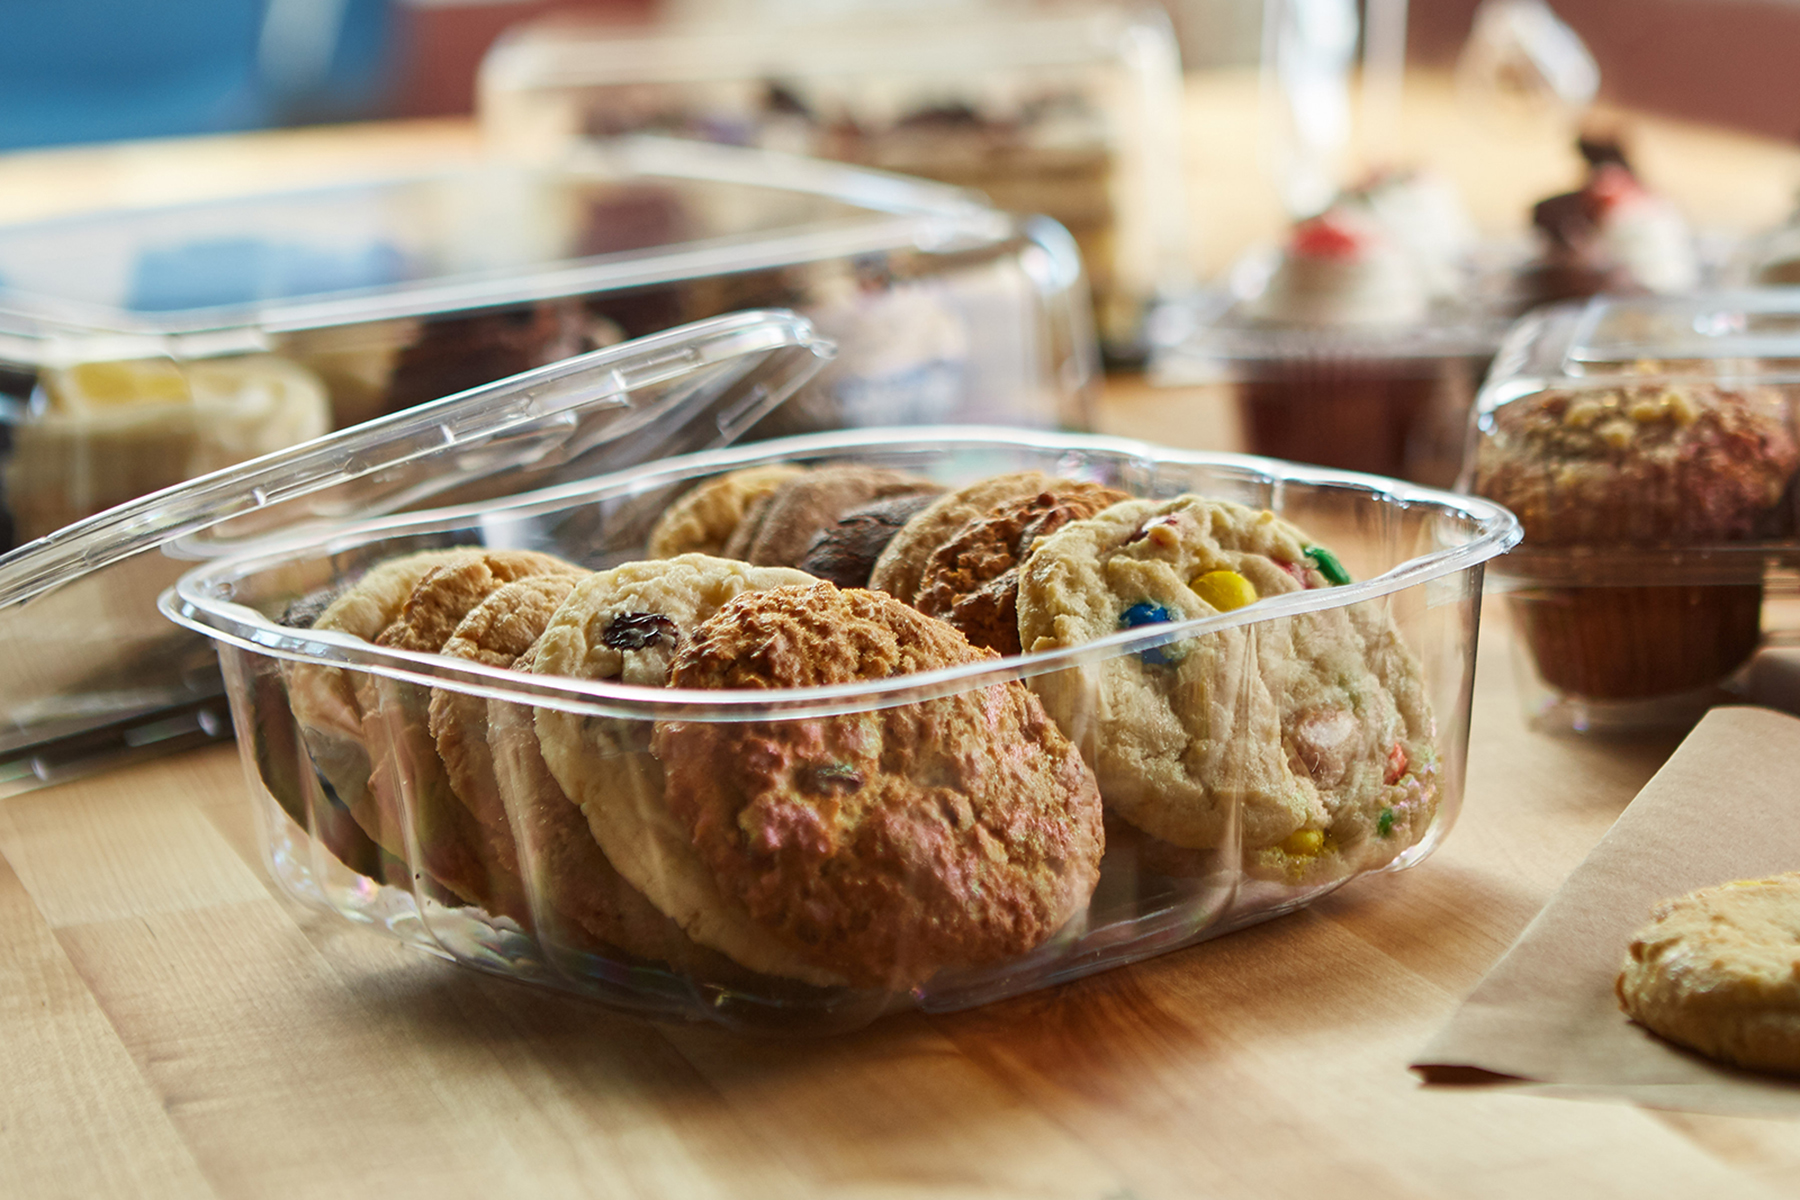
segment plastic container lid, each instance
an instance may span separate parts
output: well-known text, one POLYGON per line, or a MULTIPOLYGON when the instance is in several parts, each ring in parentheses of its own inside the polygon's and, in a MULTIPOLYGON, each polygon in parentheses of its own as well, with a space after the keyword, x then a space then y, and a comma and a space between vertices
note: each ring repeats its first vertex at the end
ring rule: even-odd
POLYGON ((40 368, 96 359, 170 355, 187 358, 268 349, 271 335, 494 307, 904 248, 945 252, 991 244, 1015 235, 1013 221, 960 189, 850 167, 731 147, 638 136, 585 146, 555 167, 500 166, 175 207, 107 212, 0 228, 0 360, 40 368))
POLYGON ((87 737, 95 728, 133 723, 220 692, 210 652, 196 635, 172 628, 155 612, 155 596, 190 562, 329 524, 418 506, 464 503, 637 465, 660 457, 729 444, 811 377, 834 352, 802 317, 773 310, 728 315, 586 354, 207 475, 82 521, 0 557, 0 645, 12 665, 0 684, 0 787, 54 777, 65 767, 43 743, 81 736, 81 758, 119 749, 87 737))
POLYGON ((1711 293, 1674 297, 1600 297, 1582 303, 1549 307, 1521 319, 1504 340, 1478 402, 1478 411, 1484 415, 1515 399, 1551 388, 1607 387, 1667 380, 1697 380, 1771 384, 1800 382, 1800 295, 1784 288, 1711 293))

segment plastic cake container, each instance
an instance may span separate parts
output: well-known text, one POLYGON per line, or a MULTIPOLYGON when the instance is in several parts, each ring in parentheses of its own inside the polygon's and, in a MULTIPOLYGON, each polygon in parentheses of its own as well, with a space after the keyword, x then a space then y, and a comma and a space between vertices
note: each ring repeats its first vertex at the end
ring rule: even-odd
POLYGON ((840 346, 840 356, 766 434, 914 422, 978 422, 1085 429, 1098 361, 1079 256, 1067 233, 1049 220, 1008 217, 959 189, 775 153, 650 137, 584 145, 548 166, 507 164, 168 208, 116 211, 0 228, 0 451, 0 548, 19 544, 156 489, 340 428, 587 351, 731 311, 775 307, 800 310, 840 346))
MULTIPOLYGON (((1300 907, 1360 873, 1406 867, 1428 855, 1453 825, 1461 799, 1484 562, 1516 541, 1518 525, 1506 511, 1481 499, 1240 456, 1183 452, 1120 439, 996 428, 935 427, 825 433, 700 453, 520 495, 340 526, 195 567, 160 602, 170 619, 213 640, 223 665, 247 781, 274 879, 297 900, 468 966, 648 1016, 713 1021, 735 1029, 823 1032, 854 1028, 894 1009, 958 1010, 1162 953, 1300 907), (1108 817, 1098 880, 1072 917, 1027 950, 974 963, 862 983, 823 968, 778 969, 707 942, 660 958, 618 950, 576 917, 600 875, 588 822, 661 812, 663 765, 647 747, 676 724, 711 735, 805 739, 1023 694, 1076 696, 1111 663, 1175 663, 1195 651, 1270 643, 1310 622, 1354 620, 1393 632, 1391 663, 1409 662, 1430 727, 1410 769, 1433 799, 1405 839, 1386 844, 1394 814, 1370 815, 1366 865, 1323 876, 1252 869, 1236 805, 1226 802, 1222 839, 1207 849, 1176 850, 1108 817), (950 485, 1026 468, 1107 483, 1140 497, 1168 498, 1192 491, 1277 511, 1334 550, 1354 582, 1281 595, 1199 619, 1133 628, 1088 645, 846 685, 753 692, 652 688, 519 672, 280 623, 296 604, 346 585, 380 562, 418 550, 462 546, 549 551, 596 570, 640 559, 655 518, 694 483, 748 466, 849 464, 902 468, 950 485), (506 841, 515 851, 452 884, 440 864, 473 851, 447 832, 462 819, 422 717, 434 704, 466 704, 480 716, 458 733, 492 750, 506 841), (583 810, 521 767, 510 746, 540 752, 545 721, 597 738, 579 770, 600 781, 583 810), (320 724, 320 681, 358 695, 363 721, 356 732, 320 724), (485 909, 469 895, 509 895, 485 909), (364 826, 376 796, 382 819, 364 826)), ((686 869, 651 852, 618 866, 638 886, 662 886, 686 869)), ((900 765, 896 787, 933 787, 949 812, 960 793, 926 768, 900 765)), ((1280 664, 1246 667, 1244 695, 1282 692, 1280 664)), ((943 903, 936 877, 905 876, 918 903, 943 903)), ((866 781, 841 766, 818 785, 857 791, 866 781)), ((1227 749, 1224 788, 1236 787, 1239 757, 1227 749)), ((1093 753, 1093 736, 1075 730, 1071 741, 1093 753)), ((912 943, 898 936, 893 951, 905 959, 912 943)))
POLYGON ((740 25, 671 21, 644 30, 584 24, 556 17, 508 31, 481 64, 478 107, 484 131, 497 151, 543 161, 580 139, 642 131, 771 148, 937 180, 978 190, 1007 212, 1046 214, 1072 231, 1091 276, 1100 331, 1109 352, 1140 353, 1141 324, 1152 302, 1190 289, 1182 162, 1180 56, 1167 18, 1157 7, 995 6, 943 12, 814 15, 785 24, 778 14, 740 25))

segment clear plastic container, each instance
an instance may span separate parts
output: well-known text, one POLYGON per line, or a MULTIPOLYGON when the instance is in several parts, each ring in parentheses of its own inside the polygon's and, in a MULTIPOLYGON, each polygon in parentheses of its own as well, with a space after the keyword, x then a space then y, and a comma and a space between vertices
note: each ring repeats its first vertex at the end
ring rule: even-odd
POLYGON ((642 138, 589 146, 548 168, 511 165, 156 210, 120 211, 0 229, 0 410, 20 452, 0 461, 14 545, 138 495, 287 444, 583 352, 730 311, 771 306, 803 311, 842 353, 765 433, 918 422, 1085 427, 1098 364, 1077 251, 1054 222, 1008 217, 951 188, 755 150, 642 138))
MULTIPOLYGON (((295 898, 463 964, 651 1016, 714 1021, 735 1029, 846 1030, 899 1007, 956 1010, 1129 963, 1293 910, 1357 876, 1415 864, 1450 830, 1462 792, 1483 563, 1517 539, 1516 521, 1488 501, 1238 456, 1191 453, 1111 438, 960 427, 820 434, 695 455, 509 500, 348 526, 323 537, 196 568, 162 599, 170 618, 215 640, 224 666, 248 782, 276 880, 295 898), (747 468, 845 465, 905 470, 950 486, 1032 468, 1162 500, 1193 492, 1279 512, 1338 555, 1262 565, 1281 574, 1258 602, 1006 658, 950 651, 941 625, 878 593, 817 586, 751 594, 781 637, 734 651, 724 612, 686 631, 669 613, 705 616, 692 585, 647 584, 624 600, 625 575, 563 580, 566 598, 501 657, 476 657, 488 618, 471 616, 442 655, 357 638, 343 614, 379 596, 395 607, 420 551, 548 552, 592 570, 640 561, 657 518, 694 484, 747 468), (1113 753, 1192 726, 1187 784, 1141 787, 1113 753), (841 672, 847 660, 866 664, 850 681, 789 688, 706 687, 707 669, 841 672), (619 681, 606 653, 660 648, 672 642, 675 687, 619 681), (310 629, 297 613, 358 588, 310 629), (1303 794, 1324 807, 1306 817, 1282 807, 1303 794), (827 603, 867 606, 844 620, 825 619, 827 603), (867 670, 887 654, 924 671, 867 670), (504 665, 542 628, 525 654, 535 671, 504 665), (570 662, 591 678, 550 674, 570 662)), ((407 611, 431 609, 422 586, 407 611)))
POLYGON ((1794 405, 1800 390, 1800 301, 1774 290, 1661 299, 1602 299, 1544 310, 1525 319, 1509 334, 1480 397, 1463 487, 1510 507, 1524 524, 1523 547, 1495 565, 1494 580, 1506 589, 1518 632, 1528 717, 1548 728, 1617 731, 1686 724, 1727 695, 1723 690, 1766 638, 1791 629, 1797 551, 1794 476, 1800 468, 1794 405))
POLYGON ((1048 215, 1071 230, 1088 267, 1103 341, 1111 352, 1141 354, 1141 321, 1153 299, 1189 288, 1180 126, 1180 59, 1167 18, 1159 8, 996 4, 958 8, 785 22, 765 13, 753 24, 669 23, 647 32, 553 20, 512 30, 485 57, 479 80, 479 113, 496 148, 542 159, 583 138, 644 131, 766 147, 930 178, 984 192, 1000 209, 1048 215))
POLYGON ((1800 211, 1790 214, 1782 223, 1745 239, 1733 249, 1722 275, 1729 284, 1745 287, 1780 287, 1800 284, 1800 211))
POLYGON ((596 352, 229 468, 90 517, 0 557, 0 651, 10 665, 0 678, 0 794, 58 780, 142 751, 230 733, 217 661, 202 638, 169 625, 155 611, 155 597, 194 562, 305 528, 419 506, 494 496, 734 441, 776 408, 827 363, 831 349, 804 320, 789 313, 752 313, 723 317, 596 352))
POLYGON ((1150 378, 1156 385, 1174 388, 1220 385, 1230 389, 1247 448, 1253 453, 1447 487, 1458 477, 1473 399, 1507 325, 1507 317, 1477 302, 1432 301, 1415 316, 1391 322, 1343 323, 1270 320, 1261 307, 1277 268, 1279 254, 1268 250, 1245 257, 1226 286, 1187 306, 1170 305, 1160 311, 1150 378))

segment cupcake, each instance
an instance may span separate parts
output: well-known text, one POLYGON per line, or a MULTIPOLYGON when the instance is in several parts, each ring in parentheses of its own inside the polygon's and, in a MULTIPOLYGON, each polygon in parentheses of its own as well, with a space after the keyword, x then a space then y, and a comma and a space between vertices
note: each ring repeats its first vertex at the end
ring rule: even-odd
POLYGON ((1635 701, 1680 695, 1720 683, 1747 660, 1758 642, 1762 588, 1758 568, 1742 581, 1688 583, 1672 577, 1680 567, 1635 554, 1629 570, 1583 563, 1583 552, 1703 548, 1779 535, 1792 529, 1791 481, 1800 459, 1784 394, 1771 388, 1651 378, 1657 364, 1645 363, 1617 386, 1549 390, 1505 404, 1484 416, 1473 489, 1515 511, 1524 527, 1524 551, 1569 551, 1550 558, 1542 583, 1574 585, 1540 587, 1515 597, 1514 611, 1543 681, 1569 696, 1595 701, 1635 701))
POLYGON ((1238 394, 1247 437, 1253 453, 1387 475, 1409 475, 1445 385, 1443 357, 1403 352, 1403 344, 1425 324, 1430 292, 1413 258, 1366 214, 1343 204, 1297 225, 1263 291, 1244 306, 1244 315, 1269 345, 1240 381, 1238 394))
POLYGON ((1531 219, 1539 244, 1537 256, 1517 273, 1515 305, 1519 312, 1544 304, 1602 294, 1674 293, 1693 289, 1701 279, 1695 239, 1687 221, 1670 201, 1648 190, 1628 164, 1616 140, 1584 139, 1579 145, 1590 171, 1581 189, 1549 197, 1534 206, 1531 219))
POLYGON ((1465 289, 1465 273, 1475 249, 1474 227, 1454 188, 1441 176, 1419 169, 1388 169, 1377 172, 1344 194, 1340 203, 1366 214, 1409 258, 1431 296, 1456 300, 1465 289))

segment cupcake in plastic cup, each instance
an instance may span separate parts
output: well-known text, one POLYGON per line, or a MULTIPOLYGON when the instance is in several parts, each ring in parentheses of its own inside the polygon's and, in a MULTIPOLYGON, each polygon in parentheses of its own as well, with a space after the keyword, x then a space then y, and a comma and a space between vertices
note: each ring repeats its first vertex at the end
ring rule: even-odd
POLYGON ((1530 216, 1538 242, 1537 254, 1520 268, 1513 283, 1515 311, 1522 312, 1541 305, 1607 294, 1671 294, 1690 291, 1700 284, 1702 272, 1696 239, 1689 223, 1673 203, 1649 189, 1631 168, 1618 141, 1608 138, 1583 138, 1578 147, 1588 165, 1588 175, 1580 189, 1546 198, 1535 205, 1530 216))
POLYGON ((1238 361, 1238 396, 1249 448, 1258 454, 1384 475, 1419 478, 1420 440, 1435 437, 1443 424, 1434 417, 1446 409, 1465 411, 1474 380, 1420 338, 1430 310, 1430 291, 1414 259, 1368 215, 1346 204, 1296 225, 1263 291, 1243 307, 1249 333, 1257 334, 1261 353, 1238 361))

